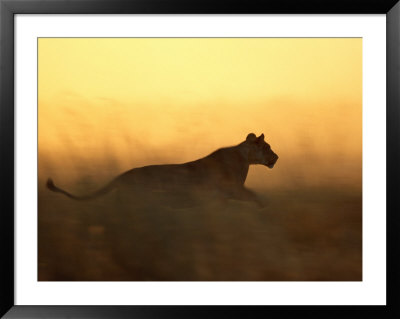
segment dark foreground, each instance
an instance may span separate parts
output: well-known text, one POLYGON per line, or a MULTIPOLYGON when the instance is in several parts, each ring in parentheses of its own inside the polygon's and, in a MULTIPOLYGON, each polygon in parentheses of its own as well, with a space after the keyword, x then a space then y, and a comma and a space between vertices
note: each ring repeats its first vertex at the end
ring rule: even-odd
POLYGON ((277 281, 362 281, 362 208, 361 193, 342 189, 308 189, 284 191, 270 191, 258 192, 268 205, 261 209, 251 203, 201 198, 195 201, 183 200, 182 194, 117 194, 113 193, 96 200, 79 202, 41 188, 39 192, 38 233, 38 279, 44 281, 277 281))

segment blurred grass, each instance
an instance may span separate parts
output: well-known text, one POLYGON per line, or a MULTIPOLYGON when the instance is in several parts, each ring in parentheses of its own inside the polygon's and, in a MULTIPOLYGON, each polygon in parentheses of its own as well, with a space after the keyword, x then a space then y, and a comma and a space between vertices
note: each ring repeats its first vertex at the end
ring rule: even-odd
MULTIPOLYGON (((74 201, 45 189, 42 182, 39 187, 38 236, 38 280, 46 281, 227 281, 362 281, 362 209, 361 192, 344 188, 298 188, 282 190, 256 190, 268 205, 260 210, 254 204, 232 200, 224 201, 209 198, 161 193, 123 194, 115 192, 95 200, 83 202, 74 201)), ((82 182, 70 191, 85 189, 88 181, 82 182)))

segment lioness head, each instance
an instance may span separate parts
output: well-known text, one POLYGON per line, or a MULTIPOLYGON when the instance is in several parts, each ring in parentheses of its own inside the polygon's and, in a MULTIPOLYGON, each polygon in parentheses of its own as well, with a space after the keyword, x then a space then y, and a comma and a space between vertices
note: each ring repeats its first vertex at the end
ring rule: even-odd
POLYGON ((244 143, 248 152, 248 159, 250 164, 261 164, 266 166, 270 168, 273 168, 275 164, 278 159, 278 155, 273 152, 269 144, 265 142, 264 138, 264 134, 262 134, 258 137, 253 133, 249 133, 244 143))

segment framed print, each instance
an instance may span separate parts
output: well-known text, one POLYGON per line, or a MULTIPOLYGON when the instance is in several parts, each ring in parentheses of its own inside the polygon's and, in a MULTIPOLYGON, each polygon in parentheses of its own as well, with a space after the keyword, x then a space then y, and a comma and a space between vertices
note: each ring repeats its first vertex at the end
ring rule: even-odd
POLYGON ((398 313, 396 285, 398 281, 396 195, 398 153, 399 83, 399 4, 395 1, 338 4, 330 1, 318 4, 304 0, 300 8, 296 2, 239 4, 126 1, 1 1, 1 124, 2 238, 3 245, 1 314, 7 317, 178 317, 231 316, 231 311, 245 316, 268 315, 354 317, 373 313, 378 317, 393 317, 398 313))

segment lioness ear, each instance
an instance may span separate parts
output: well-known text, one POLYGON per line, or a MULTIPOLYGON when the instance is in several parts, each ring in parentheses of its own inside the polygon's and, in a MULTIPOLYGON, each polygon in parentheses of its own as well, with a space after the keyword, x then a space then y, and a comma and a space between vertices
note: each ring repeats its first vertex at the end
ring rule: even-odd
POLYGON ((264 141, 264 134, 262 134, 257 138, 258 140, 259 141, 264 141))
POLYGON ((246 141, 253 142, 257 139, 256 135, 254 133, 250 133, 250 135, 249 133, 246 139, 246 141))

